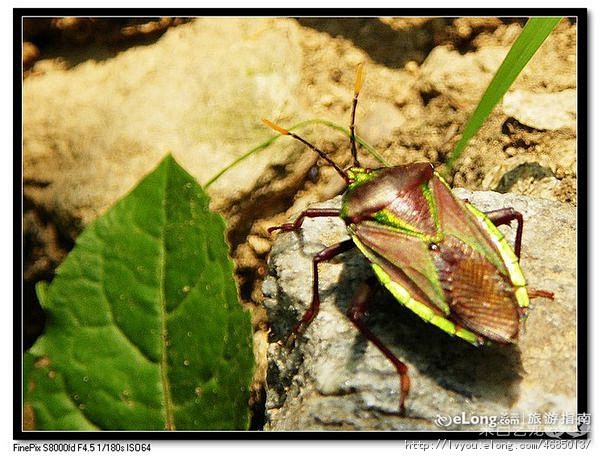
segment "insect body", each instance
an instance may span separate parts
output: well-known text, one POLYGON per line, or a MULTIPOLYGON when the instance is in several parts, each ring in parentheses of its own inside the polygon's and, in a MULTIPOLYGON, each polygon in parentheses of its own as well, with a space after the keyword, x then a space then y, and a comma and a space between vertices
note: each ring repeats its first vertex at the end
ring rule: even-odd
POLYGON ((379 280, 403 304, 427 321, 474 344, 481 344, 483 337, 498 342, 510 342, 517 338, 520 320, 528 303, 525 281, 515 254, 489 218, 469 204, 457 200, 443 180, 427 162, 370 171, 354 168, 348 171, 354 182, 345 193, 341 213, 353 241, 370 261, 379 280))
POLYGON ((367 339, 374 343, 395 366, 400 377, 400 409, 402 413, 410 385, 407 366, 395 356, 363 322, 362 318, 369 307, 372 285, 379 280, 399 302, 428 322, 448 333, 480 346, 488 341, 507 344, 517 342, 521 323, 526 318, 529 296, 553 297, 551 292, 525 289, 526 282, 519 264, 523 223, 522 215, 511 208, 483 213, 470 204, 455 197, 447 184, 428 162, 377 169, 365 169, 358 163, 354 134, 355 109, 362 79, 362 71, 359 65, 352 109, 350 137, 354 166, 344 171, 320 150, 299 136, 265 120, 267 125, 282 133, 296 138, 318 153, 335 168, 348 184, 343 196, 341 209, 308 209, 294 222, 275 227, 269 230, 297 231, 306 217, 342 217, 351 238, 323 250, 313 258, 313 298, 309 308, 292 331, 290 341, 304 330, 319 311, 318 264, 356 246, 370 262, 376 278, 357 288, 347 315, 367 339), (509 223, 513 220, 518 222, 514 252, 496 226, 509 223))

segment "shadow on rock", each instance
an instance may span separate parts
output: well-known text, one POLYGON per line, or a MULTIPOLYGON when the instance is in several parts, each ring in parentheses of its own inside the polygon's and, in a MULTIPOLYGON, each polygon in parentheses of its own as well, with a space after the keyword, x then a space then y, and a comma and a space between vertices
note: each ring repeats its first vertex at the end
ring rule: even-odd
POLYGON ((443 19, 430 19, 422 24, 401 30, 396 30, 376 18, 297 18, 298 22, 304 26, 310 27, 318 31, 327 33, 333 37, 341 36, 350 40, 358 47, 364 50, 375 61, 383 64, 390 68, 402 68, 408 62, 412 60, 421 63, 425 58, 434 45, 432 29, 435 21, 443 21, 443 19))
MULTIPOLYGON (((374 295, 373 305, 365 319, 368 326, 396 355, 400 360, 409 364, 409 374, 413 380, 412 393, 425 388, 420 379, 429 378, 449 393, 461 396, 466 400, 476 399, 494 403, 503 408, 510 408, 518 399, 523 370, 521 359, 521 351, 517 345, 506 345, 492 344, 481 347, 475 347, 460 339, 449 335, 438 328, 425 322, 419 317, 396 301, 382 286, 374 295)), ((344 276, 353 277, 354 273, 347 274, 343 273, 339 289, 347 290, 343 296, 336 296, 336 304, 344 314, 351 303, 347 296, 352 295, 359 283, 349 280, 344 280, 344 276)), ((366 340, 362 335, 355 338, 352 362, 360 362, 365 355, 366 340)), ((358 258, 349 260, 347 267, 354 269, 356 263, 363 263, 363 259, 358 258)), ((435 389, 429 392, 436 394, 435 389)))

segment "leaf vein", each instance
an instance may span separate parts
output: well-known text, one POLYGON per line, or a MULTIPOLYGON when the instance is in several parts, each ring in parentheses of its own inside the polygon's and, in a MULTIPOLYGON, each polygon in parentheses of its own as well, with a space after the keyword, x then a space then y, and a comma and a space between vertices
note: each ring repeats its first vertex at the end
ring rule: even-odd
MULTIPOLYGON (((110 318, 112 324, 124 338, 127 343, 135 349, 144 359, 153 364, 157 363, 154 361, 131 339, 120 325, 119 325, 115 316, 111 301, 108 297, 104 285, 106 282, 105 277, 104 256, 100 256, 101 267, 100 272, 102 279, 99 284, 99 288, 103 298, 107 304, 110 318)), ((84 323, 83 327, 90 328, 98 327, 98 325, 85 325, 84 323)), ((107 327, 111 325, 103 325, 107 327)))
POLYGON ((166 201, 167 202, 169 179, 169 167, 165 174, 165 178, 164 189, 165 193, 161 201, 161 207, 163 218, 163 224, 160 235, 159 256, 159 303, 161 315, 161 334, 162 342, 160 362, 160 370, 163 389, 165 408, 165 417, 166 421, 165 426, 166 430, 175 430, 173 415, 173 405, 170 390, 170 384, 167 371, 168 364, 167 349, 168 334, 167 322, 168 312, 166 307, 165 286, 165 264, 166 260, 165 249, 166 227, 168 218, 166 201))

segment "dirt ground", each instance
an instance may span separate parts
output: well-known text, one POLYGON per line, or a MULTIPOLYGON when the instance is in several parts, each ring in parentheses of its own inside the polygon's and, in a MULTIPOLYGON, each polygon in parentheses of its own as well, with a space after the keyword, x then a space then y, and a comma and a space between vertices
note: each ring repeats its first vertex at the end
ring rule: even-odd
MULTIPOLYGON (((365 62, 366 75, 357 113, 358 134, 370 143, 392 164, 428 160, 438 167, 443 164, 492 76, 526 21, 521 18, 280 18, 245 32, 249 42, 258 41, 270 26, 295 43, 292 50, 299 72, 290 93, 276 95, 289 101, 270 115, 283 125, 311 118, 324 118, 346 127, 349 121, 352 91, 356 64, 365 62), (301 114, 289 112, 289 106, 296 107, 301 114)), ((466 149, 453 171, 452 184, 474 190, 491 190, 531 195, 576 204, 576 21, 564 18, 466 149)), ((255 428, 260 428, 260 386, 265 374, 264 354, 268 326, 262 304, 261 285, 272 240, 265 229, 287 219, 313 202, 331 198, 343 189, 343 183, 334 172, 311 156, 299 163, 273 163, 243 191, 228 195, 212 194, 216 208, 228 219, 230 240, 242 303, 253 310, 259 368, 257 375, 255 428)), ((132 47, 159 45, 163 35, 182 33, 203 20, 158 19, 150 20, 102 20, 68 19, 25 22, 23 60, 25 81, 48 78, 57 73, 74 74, 89 60, 109 62, 132 47)), ((25 247, 25 347, 30 346, 43 328, 43 315, 33 293, 34 282, 50 279, 87 219, 73 209, 51 202, 48 191, 60 191, 52 173, 44 174, 37 165, 49 167, 33 155, 26 142, 24 151, 25 201, 24 225, 25 247)), ((325 127, 315 127, 302 133, 341 165, 350 165, 348 140, 325 127)), ((261 130, 258 136, 227 118, 236 138, 245 137, 245 150, 249 150, 269 134, 261 130)), ((54 153, 63 145, 50 132, 44 134, 54 153)), ((108 202, 90 208, 91 217, 102 212, 108 202)), ((25 128, 37 128, 46 121, 43 116, 25 128)), ((377 165, 370 156, 361 154, 365 165, 377 165)), ((221 137, 233 133, 222 129, 221 137)), ((228 156, 215 163, 228 163, 228 156)), ((239 28, 247 27, 240 19, 239 28)))

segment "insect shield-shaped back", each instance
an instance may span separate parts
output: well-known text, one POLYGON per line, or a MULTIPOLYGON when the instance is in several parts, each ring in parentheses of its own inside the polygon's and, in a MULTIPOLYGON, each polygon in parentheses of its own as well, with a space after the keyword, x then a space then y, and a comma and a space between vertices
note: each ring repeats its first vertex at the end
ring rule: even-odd
POLYGON ((352 168, 349 172, 352 182, 344 195, 341 214, 355 243, 370 261, 379 281, 404 305, 427 321, 450 333, 477 345, 487 340, 503 343, 515 342, 519 332, 519 324, 528 304, 524 278, 515 255, 499 231, 487 217, 469 204, 458 199, 453 195, 447 184, 433 169, 430 163, 419 163, 409 165, 371 170, 352 168))

